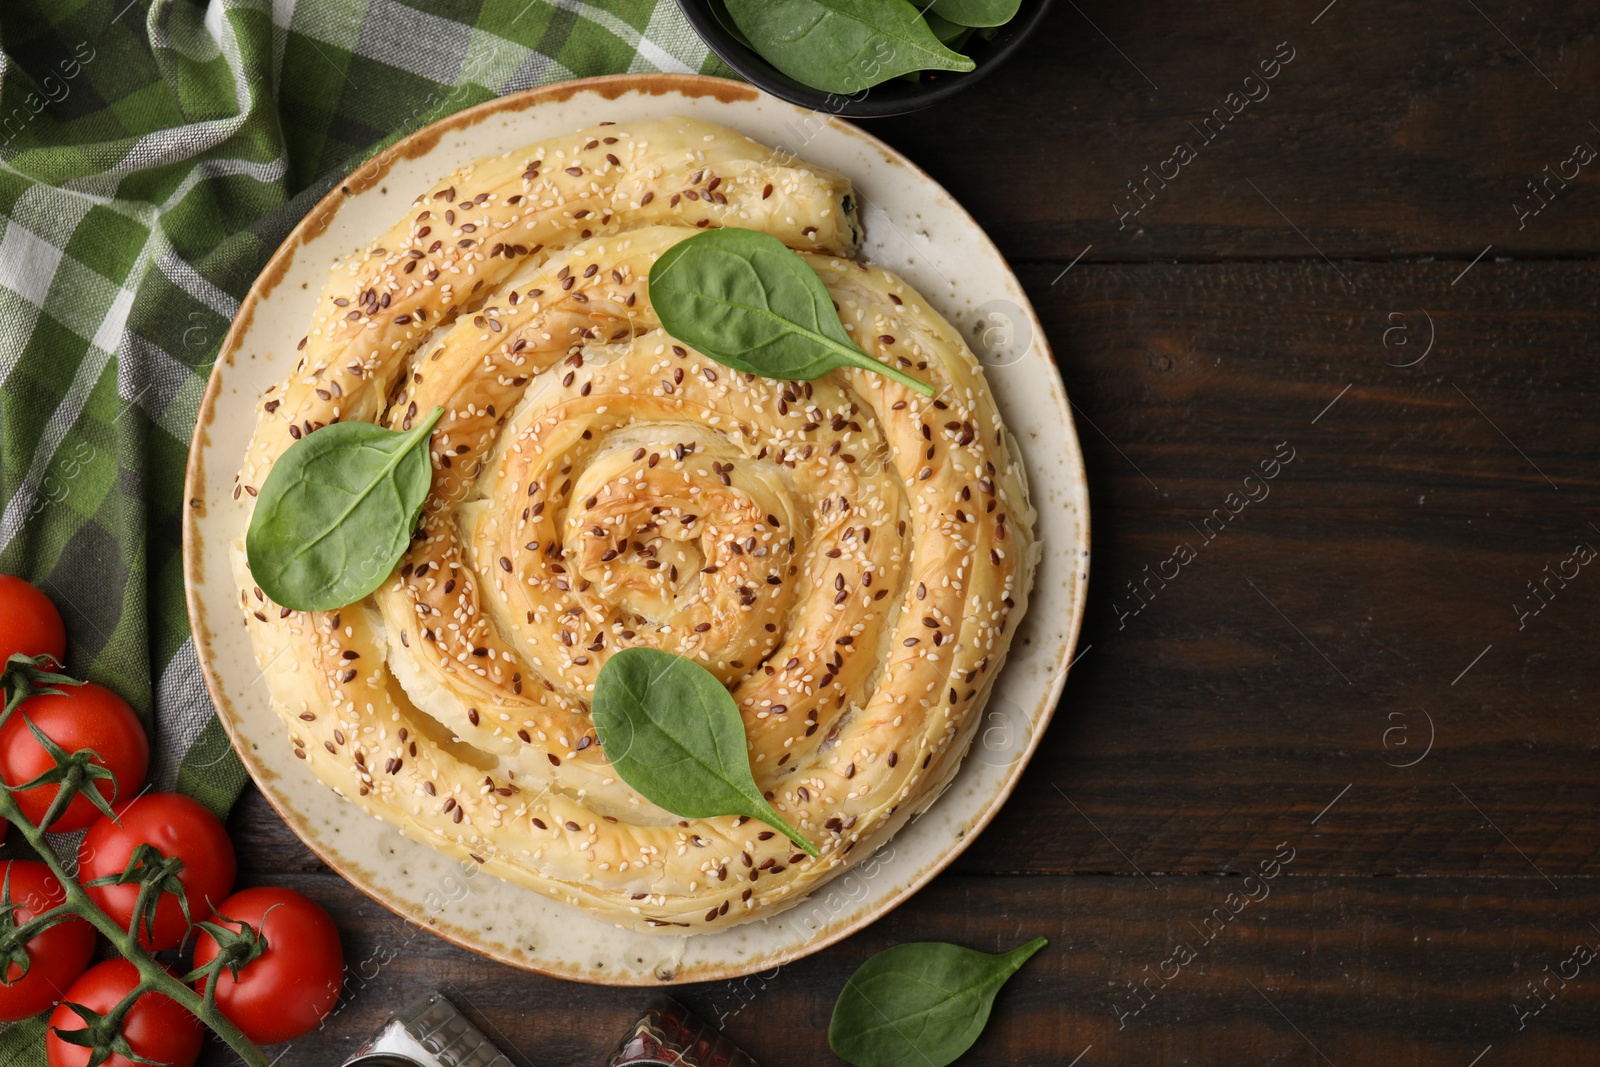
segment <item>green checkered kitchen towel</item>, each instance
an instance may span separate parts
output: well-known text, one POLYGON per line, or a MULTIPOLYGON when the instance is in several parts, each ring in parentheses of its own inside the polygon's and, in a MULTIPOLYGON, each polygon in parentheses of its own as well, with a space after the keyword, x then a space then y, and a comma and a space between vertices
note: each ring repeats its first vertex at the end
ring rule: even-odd
MULTIPOLYGON (((70 634, 69 669, 122 693, 153 726, 153 786, 185 791, 224 813, 246 781, 204 690, 188 626, 181 573, 180 515, 186 454, 207 374, 240 300, 272 251, 321 195, 381 146, 453 111, 531 86, 598 74, 658 70, 727 73, 667 0, 5 0, 0 3, 0 573, 20 574, 39 585, 62 610, 70 634)), ((36 1041, 20 1042, 21 1027, 0 1035, 0 1067, 42 1062, 36 1041)))

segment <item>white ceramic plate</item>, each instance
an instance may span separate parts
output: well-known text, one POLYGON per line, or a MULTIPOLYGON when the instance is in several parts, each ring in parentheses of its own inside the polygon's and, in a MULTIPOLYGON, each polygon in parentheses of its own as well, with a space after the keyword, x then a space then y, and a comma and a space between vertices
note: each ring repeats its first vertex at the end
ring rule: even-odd
POLYGON ((491 101, 421 130, 381 153, 321 202, 287 239, 246 297, 222 348, 204 399, 189 461, 184 545, 188 603, 201 665, 222 720, 251 775, 286 822, 326 862, 383 905, 465 947, 522 968, 592 983, 650 985, 724 979, 769 969, 829 945, 890 911, 952 861, 999 810, 1034 750, 1060 695, 1083 613, 1088 563, 1087 495, 1081 456, 1060 377, 1028 300, 998 251, 960 205, 912 163, 852 125, 793 107, 739 83, 692 75, 645 74, 568 82, 491 101), (603 121, 630 121, 674 114, 703 117, 851 177, 864 207, 866 259, 901 274, 965 334, 986 363, 1001 412, 1023 450, 1043 551, 1033 595, 971 751, 945 794, 876 853, 786 912, 720 932, 676 937, 626 931, 542 896, 462 866, 337 798, 290 754, 237 608, 227 553, 248 520, 230 491, 255 421, 253 403, 266 387, 284 378, 332 263, 387 228, 416 192, 465 162, 603 121))

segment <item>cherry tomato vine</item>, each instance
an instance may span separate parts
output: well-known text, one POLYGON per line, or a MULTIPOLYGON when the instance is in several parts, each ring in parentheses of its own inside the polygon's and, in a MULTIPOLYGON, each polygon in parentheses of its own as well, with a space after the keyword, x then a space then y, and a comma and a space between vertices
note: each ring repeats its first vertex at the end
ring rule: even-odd
MULTIPOLYGON (((141 849, 122 872, 93 881, 108 885, 138 884, 140 906, 125 927, 111 917, 57 859, 43 828, 54 824, 80 795, 111 820, 118 819, 104 791, 114 793, 115 779, 87 748, 68 753, 35 728, 31 730, 55 764, 31 781, 10 785, 0 780, 0 815, 21 833, 65 891, 64 901, 17 924, 18 904, 13 901, 9 868, 0 889, 0 983, 9 986, 23 979, 31 967, 28 942, 52 927, 79 917, 94 926, 137 971, 138 979, 118 1002, 102 1012, 64 1002, 64 1006, 84 1025, 76 1030, 53 1028, 58 1039, 91 1050, 87 1067, 98 1067, 115 1054, 138 1060, 121 1029, 139 997, 154 990, 198 1017, 251 1067, 270 1067, 265 1055, 216 1005, 217 980, 225 968, 233 975, 265 952, 268 944, 260 929, 218 914, 192 925, 215 941, 215 955, 187 975, 176 976, 142 947, 137 932, 142 921, 152 922, 156 906, 165 895, 175 895, 186 918, 190 911, 181 882, 175 877, 183 862, 151 847, 141 849), (56 786, 56 794, 37 823, 29 819, 14 794, 46 784, 56 786), (188 983, 203 982, 204 995, 195 992, 188 983)), ((0 678, 0 693, 4 698, 0 727, 31 697, 62 694, 62 688, 84 684, 60 672, 55 656, 15 654, 5 663, 0 678)))

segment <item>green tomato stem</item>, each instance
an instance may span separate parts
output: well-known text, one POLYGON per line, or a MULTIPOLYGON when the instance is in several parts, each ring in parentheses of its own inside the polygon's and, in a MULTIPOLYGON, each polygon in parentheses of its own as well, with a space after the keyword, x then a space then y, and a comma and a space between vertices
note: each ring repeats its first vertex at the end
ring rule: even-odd
POLYGON ((65 777, 58 785, 58 791, 41 821, 41 825, 45 827, 53 825, 65 811, 82 787, 83 770, 81 765, 75 765, 68 770, 65 777))
POLYGON ((15 936, 21 943, 25 944, 44 931, 67 920, 76 916, 69 903, 64 902, 38 915, 18 927, 15 936))
MULTIPOLYGON (((270 1062, 255 1044, 216 1008, 211 997, 203 998, 173 975, 144 950, 133 933, 121 927, 95 903, 62 865, 49 845, 45 833, 25 818, 8 787, 0 786, 0 814, 21 832, 65 890, 66 900, 62 906, 90 923, 104 934, 121 955, 137 968, 141 981, 131 997, 154 990, 177 1002, 198 1018, 240 1056, 248 1067, 270 1067, 270 1062)), ((217 976, 214 969, 208 980, 208 991, 215 988, 217 976)))
POLYGON ((120 999, 104 1017, 107 1026, 120 1032, 122 1022, 137 1000, 143 995, 150 990, 142 975, 141 980, 120 999))
POLYGON ((208 969, 205 985, 205 992, 202 996, 203 1004, 206 1010, 216 1011, 215 1001, 220 974, 225 962, 220 955, 208 969))
MULTIPOLYGON (((0 712, 0 725, 3 725, 26 698, 25 692, 20 689, 15 693, 8 695, 3 712, 0 712)), ((1 670, 4 665, 0 665, 1 670)))

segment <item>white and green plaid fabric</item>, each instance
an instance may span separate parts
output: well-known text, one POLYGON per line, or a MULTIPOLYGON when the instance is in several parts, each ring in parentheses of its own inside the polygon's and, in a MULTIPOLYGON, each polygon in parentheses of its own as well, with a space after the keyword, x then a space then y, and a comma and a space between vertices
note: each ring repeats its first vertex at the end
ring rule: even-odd
MULTIPOLYGON (((279 241, 333 184, 381 146, 447 114, 497 96, 546 83, 599 74, 658 70, 726 73, 668 0, 3 0, 0 4, 0 570, 35 581, 61 607, 70 633, 69 669, 119 691, 143 713, 154 737, 154 787, 183 790, 224 813, 246 782, 202 685, 186 615, 181 568, 180 520, 186 455, 207 374, 241 298, 279 241)), ((0 1033, 0 1066, 43 1063, 37 1021, 0 1033)))

